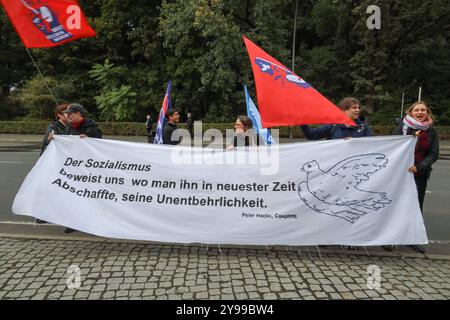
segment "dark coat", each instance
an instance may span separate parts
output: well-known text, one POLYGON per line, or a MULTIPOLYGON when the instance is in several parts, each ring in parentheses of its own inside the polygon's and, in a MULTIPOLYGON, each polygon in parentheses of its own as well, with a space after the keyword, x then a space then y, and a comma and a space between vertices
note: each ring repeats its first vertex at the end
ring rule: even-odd
POLYGON ((67 134, 72 135, 77 135, 84 134, 89 137, 94 138, 102 138, 102 133, 93 119, 85 118, 84 122, 82 123, 80 127, 76 128, 69 126, 68 125, 67 134))
MULTIPOLYGON (((427 130, 423 131, 429 136, 430 144, 425 156, 425 157, 420 163, 416 164, 416 166, 418 173, 425 173, 429 176, 432 170, 432 164, 438 160, 439 154, 439 137, 435 127, 431 127, 427 130)), ((403 123, 399 124, 394 130, 392 134, 395 135, 403 135, 403 123)), ((406 133, 409 135, 415 135, 417 130, 408 128, 406 133)))
POLYGON ((152 120, 151 118, 147 120, 146 121, 146 129, 148 133, 150 133, 152 129, 153 123, 152 125, 152 120))
POLYGON ((373 131, 369 128, 368 124, 359 119, 355 121, 356 126, 352 126, 348 127, 344 125, 337 124, 333 124, 323 125, 316 128, 312 128, 307 125, 300 126, 306 138, 310 140, 318 140, 324 138, 328 140, 335 139, 341 139, 350 137, 353 138, 373 136, 373 131))
POLYGON ((173 141, 171 140, 172 134, 177 128, 177 126, 173 123, 166 122, 164 125, 163 130, 163 144, 177 145, 180 142, 178 141, 173 141))
POLYGON ((238 134, 234 136, 233 141, 233 145, 234 147, 238 147, 259 146, 260 144, 260 136, 258 135, 253 135, 255 136, 242 134, 238 134))
POLYGON ((41 156, 49 144, 50 142, 48 139, 49 135, 53 130, 55 135, 66 135, 67 133, 67 128, 65 125, 58 121, 53 121, 55 122, 50 123, 47 128, 43 138, 43 144, 41 150, 41 156))
POLYGON ((193 134, 194 124, 194 122, 192 117, 188 118, 185 125, 187 130, 188 130, 192 138, 193 134))

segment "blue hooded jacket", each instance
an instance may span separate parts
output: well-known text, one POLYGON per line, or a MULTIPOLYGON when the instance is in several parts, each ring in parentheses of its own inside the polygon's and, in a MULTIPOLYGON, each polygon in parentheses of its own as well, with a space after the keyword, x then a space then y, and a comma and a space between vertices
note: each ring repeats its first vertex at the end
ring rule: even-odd
POLYGON ((316 128, 312 128, 307 125, 302 125, 301 128, 306 138, 310 140, 318 140, 324 138, 328 140, 335 139, 341 139, 350 137, 353 138, 362 137, 373 136, 373 132, 369 127, 367 123, 364 122, 360 119, 355 120, 356 126, 351 126, 347 127, 346 125, 338 124, 329 124, 320 126, 316 128))

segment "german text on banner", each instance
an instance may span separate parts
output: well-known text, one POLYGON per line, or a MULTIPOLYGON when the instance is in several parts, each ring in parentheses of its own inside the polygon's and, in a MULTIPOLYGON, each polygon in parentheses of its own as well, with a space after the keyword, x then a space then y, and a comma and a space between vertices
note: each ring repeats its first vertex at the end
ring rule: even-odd
POLYGON ((77 0, 52 0, 42 1, 20 0, 0 0, 0 1, 22 41, 27 48, 37 48, 52 47, 81 38, 97 36, 95 32, 89 25, 79 5, 77 0))
POLYGON ((159 241, 165 242, 257 245, 318 245, 336 244, 359 245, 423 244, 428 242, 418 202, 413 175, 406 170, 412 164, 416 138, 407 136, 378 137, 310 142, 223 150, 137 143, 66 136, 57 136, 28 175, 15 198, 13 209, 14 214, 26 215, 96 235, 115 238, 159 241))
POLYGON ((354 125, 353 121, 346 116, 339 108, 317 91, 309 84, 264 51, 244 36, 244 41, 246 45, 254 74, 257 94, 257 99, 263 127, 268 128, 276 126, 284 126, 310 124, 329 124, 329 123, 354 125))

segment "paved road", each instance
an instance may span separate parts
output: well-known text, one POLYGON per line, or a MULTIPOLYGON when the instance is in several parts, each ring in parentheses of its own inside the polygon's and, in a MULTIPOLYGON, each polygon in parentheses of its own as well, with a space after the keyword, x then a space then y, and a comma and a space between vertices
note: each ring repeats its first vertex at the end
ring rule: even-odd
MULTIPOLYGON (((2 177, 2 182, 0 185, 0 221, 33 221, 29 218, 24 216, 17 216, 12 214, 11 209, 14 197, 25 177, 39 157, 40 140, 41 136, 0 135, 0 177, 2 177)), ((434 166, 434 170, 429 184, 428 191, 425 202, 425 222, 430 240, 450 240, 450 141, 441 141, 441 151, 442 157, 434 166)), ((146 137, 111 137, 115 139, 131 140, 144 142, 146 137)))
POLYGON ((448 260, 413 258, 384 257, 359 255, 322 254, 322 260, 313 254, 310 258, 305 252, 277 250, 263 250, 224 248, 219 252, 217 248, 190 246, 72 241, 7 239, 0 239, 0 299, 158 299, 165 300, 184 299, 209 300, 258 299, 432 299, 446 300, 450 298, 450 265, 448 260))

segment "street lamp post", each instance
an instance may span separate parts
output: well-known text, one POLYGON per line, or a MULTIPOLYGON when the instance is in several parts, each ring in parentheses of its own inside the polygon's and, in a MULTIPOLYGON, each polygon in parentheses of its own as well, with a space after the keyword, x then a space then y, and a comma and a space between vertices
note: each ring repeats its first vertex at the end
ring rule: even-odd
MULTIPOLYGON (((296 0, 295 14, 294 23, 293 34, 292 53, 292 64, 291 69, 295 74, 295 50, 296 32, 297 19, 298 7, 298 0, 296 0)), ((290 130, 290 139, 293 139, 293 128, 291 125, 290 130)))

